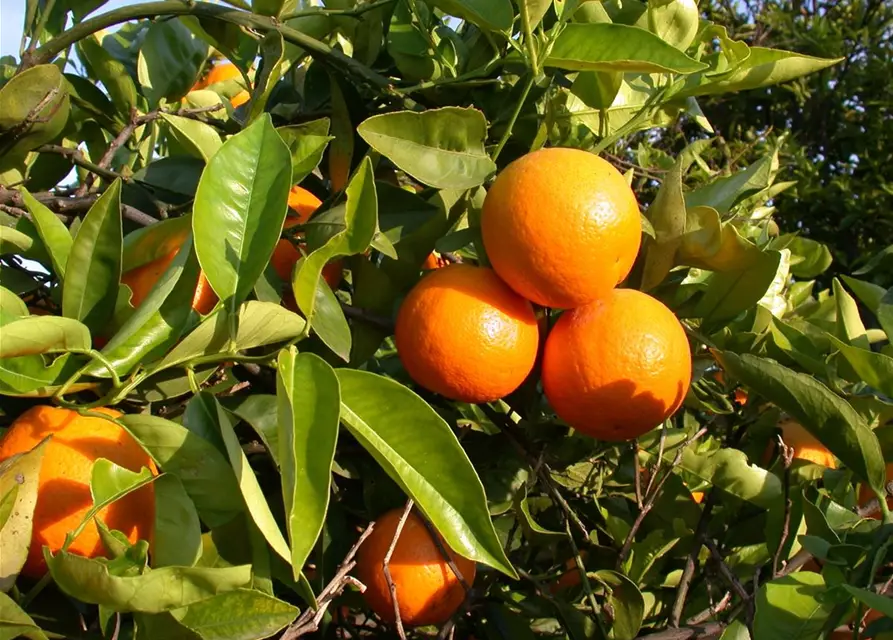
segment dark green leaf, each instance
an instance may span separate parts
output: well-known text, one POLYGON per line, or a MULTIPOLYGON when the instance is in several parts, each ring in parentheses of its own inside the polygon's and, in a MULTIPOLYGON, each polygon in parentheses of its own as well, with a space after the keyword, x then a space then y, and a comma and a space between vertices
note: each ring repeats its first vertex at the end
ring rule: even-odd
POLYGON ((706 65, 695 60, 653 34, 641 28, 609 23, 572 23, 567 25, 558 37, 545 61, 544 65, 575 71, 608 71, 654 73, 669 72, 687 74, 707 69, 706 65))
POLYGON ((84 218, 77 235, 72 245, 65 271, 66 277, 62 295, 62 311, 64 316, 81 321, 94 331, 100 331, 106 328, 114 312, 121 272, 122 254, 122 220, 120 208, 121 180, 116 180, 92 206, 84 218))
POLYGON ((885 476, 884 461, 877 438, 853 407, 813 377, 784 367, 772 360, 748 354, 737 355, 728 351, 714 353, 727 373, 775 404, 801 424, 836 456, 860 479, 867 482, 878 492, 884 492, 885 476))
POLYGON ((80 58, 84 63, 91 75, 101 81, 118 112, 125 117, 129 117, 131 110, 137 103, 137 89, 131 76, 124 64, 113 56, 100 42, 96 35, 91 35, 79 41, 76 47, 80 58))
POLYGON ((268 114, 227 141, 209 163, 200 180, 194 206, 193 223, 196 251, 202 268, 212 287, 234 319, 240 304, 252 290, 267 264, 279 239, 287 210, 287 197, 292 184, 291 160, 289 150, 273 127, 268 114))
POLYGON ((859 377, 852 382, 861 381, 889 397, 893 397, 893 358, 867 349, 851 346, 831 336, 831 340, 859 377))
POLYGON ((767 154, 743 170, 728 177, 720 178, 700 188, 686 194, 685 200, 688 207, 707 206, 714 208, 721 214, 727 213, 735 203, 747 196, 766 188, 771 182, 772 177, 778 166, 778 151, 776 148, 773 153, 767 154))
POLYGON ((893 600, 889 597, 864 589, 858 588, 848 584, 842 584, 843 588, 859 601, 870 609, 877 611, 889 618, 893 618, 893 600))
POLYGON ((826 245, 801 236, 795 236, 785 245, 792 251, 791 273, 798 278, 813 278, 823 273, 831 266, 833 259, 830 251, 826 245))
POLYGON ((766 293, 776 276, 782 255, 778 251, 752 252, 750 263, 735 270, 715 273, 710 277, 707 289, 695 308, 694 315, 703 318, 705 323, 715 325, 731 319, 754 306, 766 293))
POLYGON ((643 621, 645 609, 645 601, 637 586, 627 577, 619 572, 608 570, 601 570, 593 573, 594 578, 605 585, 610 589, 608 600, 613 610, 614 622, 612 628, 612 637, 618 640, 633 640, 637 637, 643 621))
POLYGON ((153 568, 168 566, 194 566, 202 551, 201 526, 196 508, 178 477, 172 474, 165 474, 157 479, 154 484, 154 493, 156 506, 152 560, 153 568))
MULTIPOLYGON (((255 86, 249 107, 250 111, 248 121, 253 122, 263 114, 269 98, 275 86, 280 80, 290 64, 285 55, 285 43, 279 31, 269 31, 261 42, 262 63, 255 79, 255 86)), ((272 0, 278 3, 282 0, 272 0)))
POLYGON ((279 466, 278 419, 278 411, 276 397, 268 394, 254 394, 246 396, 236 396, 219 399, 221 403, 229 411, 250 425, 258 435, 275 463, 279 466))
POLYGON ((323 527, 329 502, 331 474, 338 434, 340 407, 340 394, 338 378, 332 368, 318 356, 307 353, 299 354, 294 346, 287 350, 280 351, 278 362, 277 390, 279 462, 287 525, 290 543, 293 575, 297 579, 323 527))
POLYGON ((169 101, 175 101, 186 95, 197 80, 208 53, 208 46, 194 35, 177 17, 166 20, 152 22, 139 49, 138 68, 138 77, 149 104, 153 107, 163 98, 169 101))
POLYGON ((478 186, 497 169, 483 147, 487 136, 487 123, 481 112, 471 108, 446 107, 422 112, 403 111, 374 116, 361 123, 357 129, 361 137, 374 149, 391 160, 397 166, 423 183, 437 188, 464 189, 478 186))
POLYGON ((413 499, 442 535, 451 548, 461 555, 495 568, 510 576, 516 575, 498 540, 489 515, 483 487, 470 461, 446 422, 417 395, 397 382, 368 372, 342 369, 336 371, 341 384, 342 402, 341 420, 385 470, 413 499), (418 438, 417 433, 425 433, 425 438, 418 438))
POLYGON ((23 637, 32 640, 48 640, 47 636, 27 613, 11 598, 0 590, 0 637, 4 640, 23 637))

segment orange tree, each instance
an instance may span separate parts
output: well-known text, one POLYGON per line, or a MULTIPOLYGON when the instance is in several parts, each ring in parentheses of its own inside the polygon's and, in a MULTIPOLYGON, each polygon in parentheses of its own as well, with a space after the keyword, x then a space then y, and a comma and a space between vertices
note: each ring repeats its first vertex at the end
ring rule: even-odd
POLYGON ((749 45, 699 15, 694 0, 579 2, 575 0, 382 0, 303 5, 283 0, 157 1, 101 12, 103 0, 28 1, 20 56, 0 60, 0 383, 5 446, 0 464, 0 636, 142 638, 387 637, 660 639, 874 637, 892 629, 885 460, 892 460, 893 295, 874 281, 877 270, 816 284, 829 263, 829 248, 773 222, 773 198, 786 189, 776 137, 749 141, 758 160, 738 172, 697 99, 784 83, 837 62, 749 45), (695 133, 672 157, 651 147, 680 122, 695 133), (289 265, 273 258, 282 241, 294 248, 289 265), (551 147, 580 149, 572 154, 526 154, 551 147), (290 195, 316 210, 289 212, 290 195), (136 442, 148 456, 121 454, 136 442), (568 157, 552 166, 530 158, 568 157))

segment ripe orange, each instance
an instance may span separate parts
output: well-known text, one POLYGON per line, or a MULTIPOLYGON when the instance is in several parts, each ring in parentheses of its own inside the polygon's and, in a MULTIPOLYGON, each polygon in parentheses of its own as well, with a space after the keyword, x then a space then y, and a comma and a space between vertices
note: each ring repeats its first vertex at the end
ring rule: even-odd
MULTIPOLYGON (((40 578, 47 570, 42 551, 44 544, 54 553, 62 547, 67 534, 76 528, 92 505, 90 482, 93 463, 100 456, 137 473, 145 466, 157 473, 154 462, 130 434, 112 422, 100 418, 83 416, 72 410, 42 405, 33 407, 18 417, 0 440, 0 461, 33 448, 47 435, 54 436, 46 446, 39 475, 38 495, 32 522, 32 540, 22 574, 34 578, 40 578)), ((153 486, 151 484, 129 494, 98 512, 98 516, 109 528, 123 532, 133 544, 140 539, 151 540, 154 526, 155 503, 153 486)), ((104 551, 95 522, 89 522, 67 551, 89 557, 103 556, 104 551)), ((120 412, 110 409, 96 409, 111 416, 120 416, 120 412)))
MULTIPOLYGON (((402 622, 413 626, 444 623, 459 607, 465 598, 465 591, 420 517, 412 512, 406 521, 389 563, 389 570, 394 583, 402 622)), ((397 529, 403 510, 399 508, 386 513, 376 520, 373 530, 357 553, 357 577, 367 588, 363 595, 369 607, 386 622, 395 622, 394 608, 383 567, 383 563, 397 529)), ((441 539, 443 546, 469 586, 474 582, 476 570, 475 563, 453 552, 441 539)))
POLYGON ((786 445, 793 448, 793 458, 804 460, 834 469, 838 466, 835 457, 826 447, 800 424, 791 418, 785 418, 779 422, 782 438, 786 445))
POLYGON ((550 148, 528 154, 511 163, 501 172, 487 194, 482 211, 482 235, 487 254, 496 273, 522 296, 540 305, 561 308, 575 308, 605 296, 629 274, 641 243, 641 218, 636 198, 623 176, 608 162, 590 153, 576 149, 550 148))
MULTIPOLYGON (((227 62, 213 63, 209 71, 205 77, 200 80, 193 86, 192 90, 197 90, 204 89, 214 84, 234 79, 240 79, 241 75, 240 71, 232 62, 226 61, 227 62)), ((243 90, 230 99, 232 106, 236 108, 247 102, 250 98, 250 94, 247 90, 243 90)))
POLYGON ((422 270, 433 270, 447 266, 450 263, 442 257, 438 252, 434 251, 426 258, 422 265, 422 270))
POLYGON ((463 264, 456 264, 434 271, 422 278, 408 294, 398 313, 395 335, 398 354, 409 376, 422 387, 451 399, 475 403, 493 401, 514 391, 531 372, 536 358, 539 338, 537 320, 531 304, 513 291, 490 269, 463 264))
MULTIPOLYGON (((138 307, 148 295, 155 284, 177 255, 179 248, 175 248, 167 254, 148 263, 122 274, 121 282, 129 287, 132 292, 131 303, 134 307, 138 307)), ((200 272, 192 302, 192 308, 204 315, 208 314, 216 305, 218 298, 204 274, 200 272)))
POLYGON ((701 504, 705 496, 705 491, 692 491, 691 494, 692 498, 697 504, 701 504))
POLYGON ((544 352, 542 378, 545 394, 557 414, 570 425, 583 433, 603 440, 616 441, 633 439, 654 428, 674 413, 682 403, 689 387, 691 375, 691 357, 685 332, 672 312, 659 301, 637 290, 618 289, 594 303, 563 313, 547 338, 544 352))

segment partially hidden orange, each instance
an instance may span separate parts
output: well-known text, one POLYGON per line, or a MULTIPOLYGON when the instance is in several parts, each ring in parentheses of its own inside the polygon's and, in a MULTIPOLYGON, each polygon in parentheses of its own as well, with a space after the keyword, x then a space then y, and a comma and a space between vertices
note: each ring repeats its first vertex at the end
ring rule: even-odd
POLYGON ((545 394, 558 416, 581 433, 604 440, 617 441, 633 439, 658 426, 680 407, 690 385, 692 364, 688 341, 681 325, 673 313, 658 300, 636 290, 617 289, 598 301, 563 313, 547 338, 543 355, 542 378, 545 394))
MULTIPOLYGON (((465 590, 419 515, 413 512, 408 516, 389 562, 389 571, 395 585, 401 620, 404 624, 414 626, 444 623, 460 607, 465 597, 465 590)), ((387 512, 376 520, 372 532, 358 551, 356 569, 358 578, 366 587, 364 598, 371 609, 386 622, 395 622, 394 606, 384 571, 384 560, 393 540, 403 512, 402 508, 387 512)), ((458 569, 467 585, 473 585, 476 572, 476 563, 454 553, 441 538, 441 545, 458 569)))
POLYGON ((426 271, 433 270, 447 266, 450 263, 437 252, 433 251, 424 261, 421 268, 426 271))
POLYGON ((558 308, 575 308, 605 296, 629 274, 640 247, 642 228, 638 203, 626 180, 611 164, 595 155, 581 150, 551 147, 527 154, 509 164, 499 175, 488 192, 483 206, 481 222, 484 246, 495 272, 522 296, 540 305, 558 308))
MULTIPOLYGON (((157 474, 155 463, 131 435, 114 423, 102 418, 83 416, 72 410, 42 405, 31 408, 17 418, 0 440, 0 461, 30 450, 47 436, 53 435, 45 448, 38 479, 38 495, 32 521, 32 539, 22 574, 34 578, 40 578, 47 570, 42 550, 45 545, 54 553, 61 549, 68 533, 76 529, 93 504, 90 487, 93 463, 98 458, 105 458, 136 473, 145 467, 157 474)), ((97 516, 110 528, 124 533, 132 544, 143 538, 151 543, 154 528, 155 502, 153 485, 149 484, 131 493, 100 510, 97 516)), ((92 558, 105 555, 96 523, 91 520, 69 547, 69 552, 92 558)), ((120 412, 110 409, 95 409, 113 417, 121 416, 120 412)))
MULTIPOLYGON (((222 62, 212 63, 209 72, 193 86, 192 90, 199 90, 207 88, 217 83, 224 82, 228 80, 241 79, 241 72, 232 62, 226 61, 222 62)), ((232 105, 235 109, 250 100, 250 93, 246 90, 242 90, 230 99, 232 105)))
POLYGON ((793 458, 807 461, 833 469, 837 468, 837 461, 833 454, 815 437, 793 418, 786 418, 777 423, 781 430, 781 438, 787 446, 793 449, 793 458))
MULTIPOLYGON (((179 246, 161 257, 122 274, 121 282, 129 287, 132 291, 131 304, 137 308, 144 300, 162 275, 167 270, 179 251, 179 246)), ((204 315, 209 313, 217 303, 218 297, 211 287, 203 272, 200 272, 192 302, 192 308, 204 315)))
POLYGON ((534 366, 539 341, 537 320, 531 304, 512 290, 490 269, 463 264, 456 264, 431 272, 420 280, 407 295, 398 312, 395 335, 398 354, 409 376, 420 386, 454 400, 476 403, 492 401, 511 393, 524 381, 534 366))

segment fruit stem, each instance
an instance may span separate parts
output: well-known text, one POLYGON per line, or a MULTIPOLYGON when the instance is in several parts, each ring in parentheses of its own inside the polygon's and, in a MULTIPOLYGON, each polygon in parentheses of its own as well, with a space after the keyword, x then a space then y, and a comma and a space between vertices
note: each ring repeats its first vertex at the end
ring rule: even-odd
POLYGON ((522 94, 517 104, 507 125, 506 129, 492 154, 491 159, 495 162, 511 136, 513 128, 518 118, 535 80, 535 74, 531 72, 523 89, 522 94))

